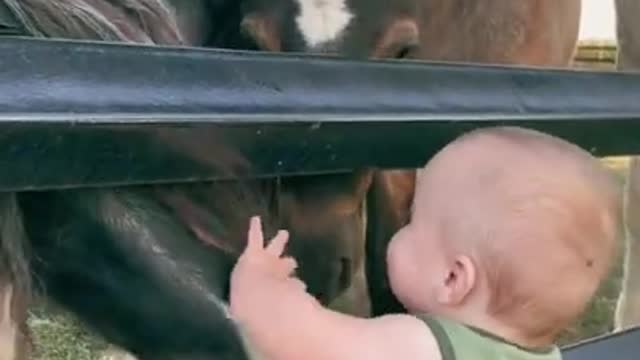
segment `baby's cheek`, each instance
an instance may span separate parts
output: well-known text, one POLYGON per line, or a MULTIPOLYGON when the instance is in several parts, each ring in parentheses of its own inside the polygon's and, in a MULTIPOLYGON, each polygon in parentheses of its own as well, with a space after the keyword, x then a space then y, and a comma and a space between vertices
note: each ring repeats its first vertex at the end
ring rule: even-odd
POLYGON ((411 244, 408 240, 409 231, 406 226, 397 232, 392 238, 389 242, 386 255, 388 264, 396 264, 404 258, 407 254, 409 249, 407 247, 411 244))
POLYGON ((416 306, 412 288, 415 284, 412 285, 413 274, 411 274, 410 267, 406 266, 406 256, 402 256, 405 254, 400 245, 403 243, 395 242, 389 246, 387 264, 388 262, 388 272, 389 284, 392 292, 400 303, 408 310, 416 308, 416 306))
POLYGON ((403 238, 396 235, 390 242, 387 251, 386 262, 387 260, 387 268, 390 283, 394 291, 399 290, 403 287, 403 281, 410 274, 406 274, 406 266, 402 266, 409 260, 407 257, 407 243, 403 238))
POLYGON ((397 237, 398 236, 394 236, 389 243, 387 248, 386 257, 386 261, 389 273, 395 271, 395 267, 397 262, 396 258, 398 257, 398 251, 399 253, 398 245, 399 241, 397 237))

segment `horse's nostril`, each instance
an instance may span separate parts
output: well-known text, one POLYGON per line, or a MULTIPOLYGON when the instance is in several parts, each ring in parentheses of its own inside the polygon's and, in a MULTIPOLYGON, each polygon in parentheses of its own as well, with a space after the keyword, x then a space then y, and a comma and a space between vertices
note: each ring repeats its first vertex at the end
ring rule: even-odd
POLYGON ((397 19, 390 24, 380 39, 373 53, 374 57, 402 59, 410 56, 413 51, 419 46, 420 41, 418 26, 414 20, 408 19, 397 19))
POLYGON ((339 284, 341 291, 347 288, 351 285, 352 279, 352 263, 351 259, 347 258, 340 258, 340 269, 339 284))
POLYGON ((394 57, 396 59, 402 59, 406 58, 409 54, 411 50, 411 47, 409 46, 404 46, 398 51, 394 57))

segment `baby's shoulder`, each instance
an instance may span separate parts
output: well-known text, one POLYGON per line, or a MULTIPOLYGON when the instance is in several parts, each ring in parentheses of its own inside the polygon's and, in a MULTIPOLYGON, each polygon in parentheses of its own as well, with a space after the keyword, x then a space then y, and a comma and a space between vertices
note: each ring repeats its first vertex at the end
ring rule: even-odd
POLYGON ((423 360, 443 360, 440 354, 439 346, 435 336, 430 328, 424 321, 417 317, 404 314, 396 314, 382 316, 374 319, 374 343, 379 347, 383 348, 387 358, 397 358, 423 360))

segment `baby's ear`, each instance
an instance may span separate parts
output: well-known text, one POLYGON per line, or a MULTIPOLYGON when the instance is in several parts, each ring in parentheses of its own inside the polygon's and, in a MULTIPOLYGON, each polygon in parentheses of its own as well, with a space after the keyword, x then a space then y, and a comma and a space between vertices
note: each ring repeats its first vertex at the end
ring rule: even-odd
POLYGON ((476 285, 477 271, 475 264, 469 256, 463 255, 459 255, 454 257, 448 266, 448 270, 442 284, 438 290, 437 298, 440 303, 447 306, 457 306, 462 304, 476 285))

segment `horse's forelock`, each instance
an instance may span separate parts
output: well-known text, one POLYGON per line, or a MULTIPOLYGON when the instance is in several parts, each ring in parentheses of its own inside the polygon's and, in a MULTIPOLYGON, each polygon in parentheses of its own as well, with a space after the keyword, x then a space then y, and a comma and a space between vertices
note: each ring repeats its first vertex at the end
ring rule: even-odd
POLYGON ((178 28, 175 16, 167 5, 161 0, 2 0, 29 34, 39 37, 133 42, 134 43, 150 43, 171 45, 182 44, 182 37, 178 28))

